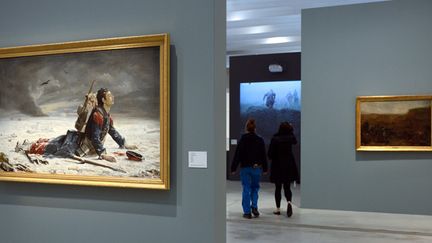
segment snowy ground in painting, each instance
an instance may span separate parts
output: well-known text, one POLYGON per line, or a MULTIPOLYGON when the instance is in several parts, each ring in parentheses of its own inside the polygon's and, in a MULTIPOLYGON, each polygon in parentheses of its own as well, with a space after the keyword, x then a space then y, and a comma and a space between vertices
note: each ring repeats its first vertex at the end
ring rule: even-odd
POLYGON ((31 141, 35 141, 40 138, 53 138, 65 134, 68 129, 73 129, 76 116, 52 117, 31 117, 20 114, 10 114, 9 116, 0 116, 0 151, 6 154, 11 165, 22 164, 29 168, 32 172, 41 173, 94 176, 112 176, 149 178, 160 178, 159 171, 160 173, 160 125, 158 120, 152 120, 140 118, 132 118, 119 115, 113 115, 114 125, 121 135, 125 137, 128 144, 133 144, 138 146, 138 150, 134 150, 143 155, 144 160, 139 162, 128 160, 125 154, 126 150, 117 148, 119 147, 108 134, 105 143, 108 154, 115 156, 118 162, 112 163, 102 160, 97 160, 97 156, 87 157, 96 161, 125 171, 126 173, 116 171, 106 168, 89 164, 81 164, 77 161, 72 159, 46 157, 42 158, 50 162, 47 165, 30 163, 25 154, 15 152, 15 146, 17 141, 21 143, 26 139, 31 141), (121 152, 116 154, 113 152, 121 152))

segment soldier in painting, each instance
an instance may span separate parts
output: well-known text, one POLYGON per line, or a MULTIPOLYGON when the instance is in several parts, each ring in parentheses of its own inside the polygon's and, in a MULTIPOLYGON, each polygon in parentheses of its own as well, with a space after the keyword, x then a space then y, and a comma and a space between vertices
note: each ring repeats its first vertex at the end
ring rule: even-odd
POLYGON ((271 89, 264 95, 263 100, 265 100, 265 104, 268 108, 272 109, 275 102, 276 95, 272 89, 271 89))
POLYGON ((75 154, 81 157, 87 154, 96 153, 100 159, 104 159, 108 161, 115 162, 115 157, 106 154, 106 150, 104 147, 104 143, 106 135, 109 134, 112 138, 121 148, 132 149, 137 149, 137 146, 133 145, 126 145, 124 136, 123 138, 114 127, 113 120, 109 112, 110 112, 111 107, 114 103, 114 95, 107 88, 102 88, 97 93, 97 100, 98 106, 94 108, 90 116, 85 129, 85 137, 76 151, 75 154))
POLYGON ((21 144, 17 143, 15 150, 17 152, 23 151, 28 157, 29 154, 52 155, 62 157, 70 157, 72 158, 83 157, 87 155, 97 154, 100 158, 112 162, 116 162, 115 157, 107 154, 103 144, 108 133, 121 148, 130 149, 137 149, 137 145, 127 145, 124 137, 121 136, 114 127, 112 118, 109 112, 114 102, 114 97, 108 89, 102 88, 97 92, 96 97, 98 105, 93 109, 88 117, 88 121, 85 122, 86 125, 83 131, 68 130, 66 135, 62 135, 53 139, 49 139, 41 138, 35 142, 29 142, 26 140, 21 144), (81 138, 82 131, 85 136, 81 138))

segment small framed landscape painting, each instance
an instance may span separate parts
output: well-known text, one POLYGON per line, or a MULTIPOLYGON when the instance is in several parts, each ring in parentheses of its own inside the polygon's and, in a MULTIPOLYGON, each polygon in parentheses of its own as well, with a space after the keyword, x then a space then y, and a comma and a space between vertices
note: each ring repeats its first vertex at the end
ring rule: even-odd
POLYGON ((431 112, 432 96, 424 95, 411 96, 361 96, 356 98, 356 151, 432 151, 432 144, 431 125, 432 121, 431 112))

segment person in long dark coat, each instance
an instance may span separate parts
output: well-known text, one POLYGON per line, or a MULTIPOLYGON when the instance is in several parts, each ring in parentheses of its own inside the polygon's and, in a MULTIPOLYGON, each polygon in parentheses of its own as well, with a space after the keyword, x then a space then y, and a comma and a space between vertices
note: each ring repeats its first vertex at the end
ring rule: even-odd
POLYGON ((271 161, 270 181, 275 184, 275 195, 276 209, 273 214, 280 215, 281 193, 282 187, 283 185, 285 197, 288 202, 287 209, 287 214, 290 218, 292 214, 292 207, 291 203, 292 197, 292 193, 290 187, 291 182, 295 181, 299 181, 299 176, 291 146, 297 144, 297 140, 293 132, 293 128, 291 124, 287 122, 282 122, 277 133, 272 137, 268 152, 268 156, 271 161))

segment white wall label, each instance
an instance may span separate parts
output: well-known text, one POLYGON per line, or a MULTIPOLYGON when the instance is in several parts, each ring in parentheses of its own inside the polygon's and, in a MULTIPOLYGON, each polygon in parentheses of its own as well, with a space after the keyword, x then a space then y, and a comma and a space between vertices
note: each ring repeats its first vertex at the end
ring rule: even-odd
POLYGON ((189 151, 188 154, 188 160, 189 168, 207 168, 207 152, 205 151, 189 151))

